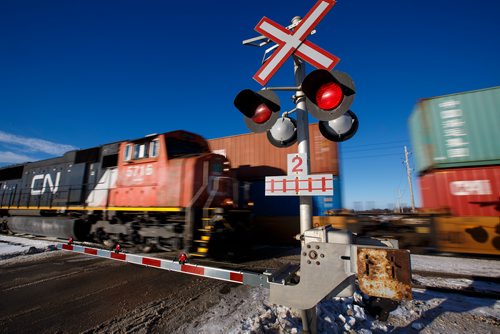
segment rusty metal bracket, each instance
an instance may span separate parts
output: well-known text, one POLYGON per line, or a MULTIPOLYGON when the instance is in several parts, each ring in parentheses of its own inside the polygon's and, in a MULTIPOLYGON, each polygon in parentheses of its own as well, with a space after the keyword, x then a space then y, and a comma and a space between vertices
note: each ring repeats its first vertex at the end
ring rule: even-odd
POLYGON ((370 296, 386 298, 398 300, 412 300, 410 254, 408 250, 376 248, 366 248, 358 247, 356 252, 358 284, 361 291, 370 296))

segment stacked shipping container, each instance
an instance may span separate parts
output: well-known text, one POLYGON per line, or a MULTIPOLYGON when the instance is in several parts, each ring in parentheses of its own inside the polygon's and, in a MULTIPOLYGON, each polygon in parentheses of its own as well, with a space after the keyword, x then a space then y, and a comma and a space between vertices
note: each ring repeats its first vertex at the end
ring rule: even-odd
POLYGON ((422 205, 424 209, 436 210, 447 209, 455 216, 500 216, 500 86, 488 89, 473 91, 421 100, 417 105, 409 120, 410 131, 416 162, 422 198, 422 205))
POLYGON ((449 208, 455 216, 498 216, 500 208, 500 166, 486 166, 484 167, 474 167, 450 169, 437 170, 421 176, 419 180, 420 187, 424 203, 424 207, 432 209, 449 208))
MULTIPOLYGON (((224 155, 230 160, 232 168, 236 170, 238 179, 247 180, 259 180, 266 176, 279 175, 285 175, 287 170, 287 155, 298 152, 297 143, 287 148, 278 148, 269 143, 266 133, 250 133, 245 134, 208 140, 211 150, 216 153, 224 155)), ((337 144, 325 139, 320 132, 317 123, 309 125, 311 173, 331 173, 335 175, 339 175, 339 168, 337 144)))
MULTIPOLYGON (((255 224, 257 228, 261 227, 267 235, 280 236, 282 240, 273 239, 272 241, 290 241, 293 236, 299 232, 299 198, 295 196, 264 196, 265 185, 264 180, 265 176, 286 175, 287 171, 287 155, 298 152, 297 144, 284 148, 278 148, 270 144, 265 133, 252 133, 208 140, 211 150, 227 157, 230 161, 235 176, 245 188, 254 204, 255 224)), ((327 140, 321 135, 317 124, 309 124, 310 154, 310 174, 325 173, 330 173, 334 175, 334 196, 313 196, 313 216, 324 216, 342 208, 341 191, 341 181, 339 175, 338 144, 327 140)))

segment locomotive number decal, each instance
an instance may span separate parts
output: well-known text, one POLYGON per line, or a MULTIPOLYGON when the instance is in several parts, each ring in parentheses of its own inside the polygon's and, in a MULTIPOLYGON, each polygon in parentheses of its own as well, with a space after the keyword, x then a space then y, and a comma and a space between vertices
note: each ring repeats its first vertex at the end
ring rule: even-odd
POLYGON ((43 174, 35 175, 32 180, 31 187, 31 195, 42 195, 46 190, 48 186, 49 191, 55 194, 58 190, 60 179, 61 172, 57 172, 54 183, 50 174, 43 174))
POLYGON ((152 164, 147 164, 145 165, 140 165, 128 166, 126 170, 126 177, 129 178, 133 178, 133 181, 142 181, 144 178, 144 176, 148 176, 153 175, 154 169, 152 164))

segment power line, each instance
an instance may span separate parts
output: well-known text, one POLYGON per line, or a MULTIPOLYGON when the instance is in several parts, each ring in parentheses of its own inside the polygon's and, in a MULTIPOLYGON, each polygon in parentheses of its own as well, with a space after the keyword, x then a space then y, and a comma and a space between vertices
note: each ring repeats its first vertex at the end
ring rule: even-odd
POLYGON ((366 156, 345 157, 343 156, 339 159, 344 160, 357 159, 374 158, 390 156, 399 156, 402 154, 400 153, 391 153, 387 154, 381 154, 369 156, 370 155, 366 156))
POLYGON ((408 140, 397 140, 395 141, 384 142, 378 143, 363 144, 359 145, 353 145, 353 147, 361 147, 368 146, 381 145, 392 144, 408 142, 408 140))
POLYGON ((379 150, 383 150, 395 148, 399 148, 402 146, 399 144, 395 145, 394 143, 393 145, 382 147, 370 148, 366 148, 356 149, 358 148, 352 149, 343 149, 344 152, 357 152, 368 151, 379 150))

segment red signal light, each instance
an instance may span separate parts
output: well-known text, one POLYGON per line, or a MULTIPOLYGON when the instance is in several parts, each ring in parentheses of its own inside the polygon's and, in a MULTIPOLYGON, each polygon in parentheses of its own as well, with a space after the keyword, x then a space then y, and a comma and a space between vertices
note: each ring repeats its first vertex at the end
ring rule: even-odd
POLYGON ((253 116, 252 119, 255 123, 262 124, 269 120, 271 116, 272 111, 269 108, 264 102, 257 107, 253 116))
POLYGON ((326 110, 330 110, 334 109, 340 105, 344 97, 344 94, 341 87, 337 83, 333 82, 328 82, 319 88, 316 93, 316 102, 319 108, 326 110))
POLYGON ((355 86, 351 77, 346 73, 335 70, 330 72, 322 69, 317 69, 308 74, 304 79, 301 85, 301 89, 306 97, 306 107, 310 115, 321 121, 330 121, 339 117, 348 111, 354 99, 355 93, 355 86))
POLYGON ((270 90, 263 90, 256 92, 249 89, 244 89, 238 93, 234 100, 234 105, 244 116, 244 121, 250 131, 255 132, 264 132, 269 130, 276 122, 279 117, 280 106, 280 102, 277 94, 270 90))

